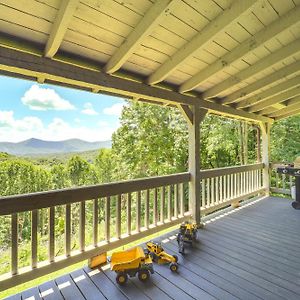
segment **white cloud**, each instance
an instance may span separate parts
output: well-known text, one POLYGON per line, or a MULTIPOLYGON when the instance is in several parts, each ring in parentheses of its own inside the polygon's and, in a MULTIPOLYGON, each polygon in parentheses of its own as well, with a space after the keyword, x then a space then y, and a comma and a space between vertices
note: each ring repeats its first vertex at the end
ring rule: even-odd
POLYGON ((62 98, 57 94, 55 90, 48 88, 41 88, 35 84, 30 87, 30 89, 26 91, 24 95, 21 99, 22 103, 30 108, 30 109, 35 110, 43 111, 50 110, 72 110, 76 108, 68 101, 62 98))
POLYGON ((84 104, 84 108, 81 112, 84 114, 91 115, 98 115, 98 112, 95 111, 92 104, 88 102, 84 104))
POLYGON ((110 140, 113 132, 118 128, 118 124, 111 125, 104 121, 98 121, 93 128, 89 128, 80 124, 72 126, 68 123, 60 118, 55 118, 47 125, 43 124, 42 120, 36 117, 30 116, 15 120, 13 111, 0 111, 0 141, 17 142, 31 138, 37 138, 39 139, 56 141, 77 138, 88 141, 99 141, 110 140))
POLYGON ((116 103, 118 104, 115 104, 110 107, 104 108, 103 113, 107 115, 111 115, 120 117, 121 115, 122 110, 125 104, 121 103, 116 103))

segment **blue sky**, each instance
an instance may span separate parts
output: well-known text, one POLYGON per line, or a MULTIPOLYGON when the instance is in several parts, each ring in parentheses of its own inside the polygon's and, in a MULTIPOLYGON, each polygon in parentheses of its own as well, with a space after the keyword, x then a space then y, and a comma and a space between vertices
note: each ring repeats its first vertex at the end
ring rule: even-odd
POLYGON ((68 88, 45 84, 39 84, 35 82, 0 76, 0 141, 18 142, 32 137, 47 140, 61 140, 73 138, 78 138, 89 141, 100 141, 109 140, 112 134, 119 126, 119 117, 125 102, 122 98, 111 97, 104 95, 91 93, 68 88))

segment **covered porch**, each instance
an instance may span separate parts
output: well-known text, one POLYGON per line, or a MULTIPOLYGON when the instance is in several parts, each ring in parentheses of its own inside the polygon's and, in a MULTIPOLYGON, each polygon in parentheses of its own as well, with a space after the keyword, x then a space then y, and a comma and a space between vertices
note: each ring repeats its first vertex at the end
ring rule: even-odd
MULTIPOLYGON (((112 299, 262 299, 300 299, 300 263, 299 240, 297 239, 300 222, 298 211, 291 209, 291 200, 277 197, 263 197, 255 200, 247 201, 237 209, 229 208, 203 218, 206 228, 200 231, 199 242, 192 247, 188 247, 185 255, 179 255, 180 268, 178 274, 173 274, 166 265, 155 266, 155 273, 147 284, 140 283, 137 278, 130 279, 126 286, 116 285, 115 274, 106 267, 92 270, 87 267, 80 269, 28 290, 22 292, 8 299, 112 299)), ((157 238, 162 242, 164 248, 172 254, 178 254, 178 248, 175 236, 176 231, 157 238)))
MULTIPOLYGON (((292 209, 288 199, 270 197, 270 130, 273 122, 300 113, 299 86, 299 12, 299 1, 214 1, 210 0, 192 1, 171 0, 157 1, 102 1, 86 0, 12 1, 0 0, 0 74, 30 80, 116 96, 157 105, 174 107, 181 111, 188 125, 189 135, 189 153, 188 170, 184 173, 91 186, 0 198, 0 216, 10 216, 11 251, 10 272, 0 277, 0 290, 4 290, 87 259, 100 253, 112 250, 192 219, 200 226, 207 223, 200 231, 200 241, 187 256, 180 258, 181 268, 176 276, 160 265, 152 280, 145 286, 132 279, 125 288, 116 287, 113 274, 107 271, 83 269, 14 296, 17 300, 33 297, 48 299, 81 299, 164 298, 291 299, 299 299, 299 277, 297 229, 299 225, 298 212, 292 209), (200 165, 201 123, 208 113, 239 119, 260 127, 260 158, 255 164, 208 170, 202 170, 200 165), (30 213, 31 247, 30 266, 19 266, 18 223, 21 213, 30 213), (41 210, 47 210, 48 250, 47 260, 38 260, 38 218, 41 210), (63 254, 56 254, 55 216, 58 209, 64 211, 65 221, 63 231, 64 239, 63 254), (77 205, 79 222, 79 249, 71 249, 72 205, 77 205), (226 216, 214 219, 211 214, 228 207, 237 207, 247 201, 251 202, 226 216), (99 217, 100 206, 105 215, 99 217)), ((173 232, 166 242, 165 247, 172 252, 177 251, 173 232)), ((275 186, 276 191, 288 192, 292 181, 281 180, 282 187, 275 186)))

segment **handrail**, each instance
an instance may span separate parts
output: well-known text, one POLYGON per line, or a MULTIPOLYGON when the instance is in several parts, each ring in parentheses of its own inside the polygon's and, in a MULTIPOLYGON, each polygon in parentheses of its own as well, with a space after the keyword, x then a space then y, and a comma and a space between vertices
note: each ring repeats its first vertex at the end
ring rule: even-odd
POLYGON ((254 164, 251 164, 247 165, 237 166, 222 168, 217 168, 213 169, 203 170, 200 171, 200 175, 201 179, 211 178, 212 177, 216 177, 220 176, 233 174, 243 172, 255 170, 258 170, 264 168, 264 164, 262 163, 258 163, 254 164))
POLYGON ((292 176, 288 176, 285 174, 278 174, 277 172, 277 168, 287 163, 283 163, 277 162, 275 163, 270 163, 270 188, 271 192, 276 193, 288 195, 291 195, 291 188, 294 184, 294 180, 295 180, 292 176))
POLYGON ((141 190, 145 190, 159 187, 186 182, 190 181, 190 173, 179 173, 170 175, 131 180, 125 181, 81 187, 56 190, 44 192, 39 192, 27 194, 8 196, 0 198, 0 215, 7 215, 9 214, 56 206, 59 205, 68 204, 86 200, 105 197, 134 192, 141 190))

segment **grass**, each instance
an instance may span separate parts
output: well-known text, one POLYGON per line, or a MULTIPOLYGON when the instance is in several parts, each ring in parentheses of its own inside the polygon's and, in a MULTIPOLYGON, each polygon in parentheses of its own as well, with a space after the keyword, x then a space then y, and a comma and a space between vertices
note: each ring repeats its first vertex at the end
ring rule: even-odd
MULTIPOLYGON (((86 261, 81 261, 83 262, 78 263, 49 274, 27 282, 12 288, 6 290, 0 293, 0 299, 13 295, 17 294, 23 291, 28 289, 39 285, 43 283, 54 279, 65 274, 70 273, 73 271, 81 268, 87 264, 86 261)), ((108 252, 109 256, 114 251, 118 251, 127 249, 143 243, 150 240, 158 237, 174 230, 178 228, 178 226, 174 226, 169 228, 148 236, 147 237, 125 245, 108 252)))

